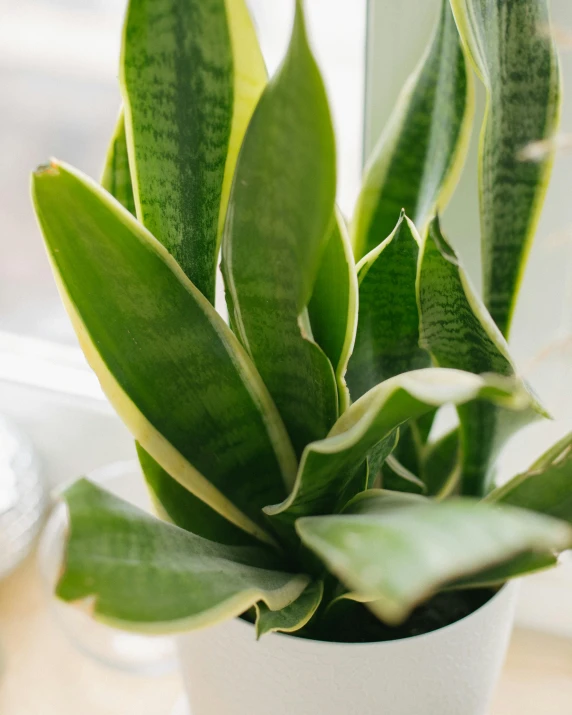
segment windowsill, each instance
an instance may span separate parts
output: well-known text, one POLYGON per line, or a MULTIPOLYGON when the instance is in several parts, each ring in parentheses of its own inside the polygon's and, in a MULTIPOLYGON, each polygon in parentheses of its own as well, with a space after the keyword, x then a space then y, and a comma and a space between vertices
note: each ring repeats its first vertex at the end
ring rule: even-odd
MULTIPOLYGON (((129 675, 104 668, 77 652, 59 629, 50 613, 46 597, 41 586, 35 561, 32 557, 4 582, 0 583, 0 628, 4 670, 0 670, 0 711, 4 715, 27 715, 31 713, 45 715, 103 715, 122 715, 133 712, 143 715, 169 715, 181 696, 182 687, 178 674, 152 678, 129 675)), ((543 712, 552 715, 569 715, 572 698, 572 641, 533 631, 518 629, 514 632, 507 660, 490 715, 538 715, 543 712)))

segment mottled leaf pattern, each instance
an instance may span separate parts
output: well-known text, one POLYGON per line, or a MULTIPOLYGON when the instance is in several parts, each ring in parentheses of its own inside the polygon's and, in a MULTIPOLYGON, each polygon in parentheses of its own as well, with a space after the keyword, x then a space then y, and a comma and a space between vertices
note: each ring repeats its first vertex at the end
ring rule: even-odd
POLYGON ((548 0, 450 0, 462 36, 475 66, 487 89, 488 98, 486 115, 481 137, 480 164, 479 168, 484 286, 484 300, 493 318, 504 335, 508 334, 526 258, 537 224, 552 165, 551 154, 539 161, 527 161, 522 154, 529 144, 551 137, 556 131, 559 120, 560 88, 558 59, 549 30, 550 25, 548 0))
POLYGON ((382 381, 405 372, 431 366, 430 354, 419 346, 419 314, 416 297, 416 280, 419 249, 419 238, 413 223, 403 214, 390 236, 358 263, 359 302, 358 325, 354 350, 350 360, 346 379, 353 399, 357 399, 382 381))
POLYGON ((474 103, 472 79, 467 70, 464 54, 448 1, 444 0, 439 24, 429 50, 403 90, 393 114, 368 165, 354 220, 353 231, 354 252, 357 260, 378 246, 392 231, 403 208, 421 232, 436 209, 443 210, 455 186, 465 158, 471 127, 474 103))
MULTIPOLYGON (((561 551, 572 547, 572 434, 557 443, 526 471, 494 490, 494 456, 512 432, 545 412, 515 371, 506 343, 519 284, 549 177, 559 106, 559 67, 549 29, 548 0, 442 0, 438 26, 419 67, 408 81, 366 171, 349 238, 337 206, 335 141, 325 88, 308 42, 302 0, 297 0, 293 34, 284 61, 270 83, 245 0, 128 0, 120 69, 123 104, 108 151, 101 186, 56 160, 33 174, 33 199, 60 293, 87 358, 110 401, 135 438, 141 466, 160 521, 82 479, 65 492, 71 522, 57 595, 110 625, 154 634, 202 628, 240 615, 255 623, 257 636, 278 631, 338 641, 388 632, 398 623, 405 637, 417 626, 406 619, 417 606, 440 591, 501 586, 506 580, 554 566, 561 551), (476 296, 437 219, 455 187, 467 150, 473 114, 473 86, 465 51, 485 84, 488 102, 481 140, 480 175, 485 304, 476 296), (457 408, 461 424, 435 441, 432 428, 437 411, 447 404, 457 408), (220 242, 230 328, 213 309, 220 242), (374 625, 369 609, 389 626, 374 625)), ((480 594, 442 593, 428 605, 431 611, 461 600, 473 608, 484 602, 480 594)))
MULTIPOLYGON (((235 106, 238 102, 232 29, 233 14, 228 12, 226 0, 130 0, 125 24, 121 76, 132 177, 138 217, 157 239, 163 243, 195 285, 210 302, 214 302, 219 223, 228 157, 231 147, 235 106)), ((264 64, 257 47, 254 31, 246 25, 238 49, 254 59, 245 78, 251 113, 266 79, 264 64)), ((228 6, 241 4, 243 0, 229 0, 228 6)))
MULTIPOLYGON (((431 353, 438 365, 468 371, 476 374, 493 373, 506 376, 515 376, 515 369, 509 357, 506 342, 476 295, 453 250, 442 234, 438 219, 433 219, 423 245, 418 278, 418 296, 421 319, 421 344, 431 353)), ((507 439, 510 433, 507 417, 492 404, 476 402, 458 408, 461 424, 461 439, 463 455, 463 493, 481 497, 486 491, 491 460, 502 439, 507 439)), ((523 425, 514 421, 514 429, 523 425)), ((529 419, 535 418, 531 411, 529 419)))

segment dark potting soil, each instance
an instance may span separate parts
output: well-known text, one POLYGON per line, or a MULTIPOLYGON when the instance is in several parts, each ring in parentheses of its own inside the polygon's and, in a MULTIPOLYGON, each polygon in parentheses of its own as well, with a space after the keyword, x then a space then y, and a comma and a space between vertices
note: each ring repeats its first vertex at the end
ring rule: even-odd
POLYGON ((490 589, 474 589, 472 590, 445 592, 438 594, 416 609, 407 621, 397 627, 390 627, 378 620, 365 605, 349 601, 340 601, 332 607, 327 615, 312 621, 297 635, 311 639, 349 643, 364 643, 396 640, 429 633, 454 623, 468 616, 486 603, 497 591, 490 589))

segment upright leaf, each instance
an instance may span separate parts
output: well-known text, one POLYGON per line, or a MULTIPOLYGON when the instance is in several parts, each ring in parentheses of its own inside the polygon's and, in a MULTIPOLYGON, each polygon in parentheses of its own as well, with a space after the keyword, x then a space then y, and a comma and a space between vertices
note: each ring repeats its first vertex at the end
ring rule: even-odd
POLYGON ((552 165, 552 154, 539 161, 526 161, 523 154, 530 143, 552 137, 559 123, 560 87, 558 59, 550 32, 548 0, 450 0, 460 32, 476 69, 487 89, 487 109, 481 136, 480 161, 479 167, 484 285, 484 300, 494 320, 504 335, 508 334, 527 255, 537 224, 552 165))
POLYGON ((472 76, 467 71, 465 58, 448 0, 443 0, 440 20, 432 42, 420 64, 403 89, 397 105, 367 167, 364 183, 355 214, 353 229, 354 253, 358 259, 377 247, 393 230, 403 208, 422 233, 427 221, 436 211, 444 208, 455 187, 466 154, 472 122, 474 103, 472 76))
POLYGON ((549 450, 548 457, 542 459, 528 471, 514 478, 488 495, 487 501, 517 506, 552 516, 572 523, 572 433, 559 443, 559 452, 554 455, 554 449, 549 450))
POLYGON ((419 346, 419 313, 416 297, 416 280, 419 249, 419 237, 412 223, 403 213, 391 235, 358 263, 359 303, 358 324, 355 345, 348 367, 347 380, 353 400, 357 399, 381 382, 402 373, 431 366, 431 359, 428 352, 419 346))
POLYGON ((154 633, 169 633, 205 627, 239 615, 259 601, 263 601, 270 609, 282 609, 297 599, 310 581, 307 576, 285 572, 273 552, 260 547, 228 546, 215 543, 158 520, 85 480, 80 480, 64 493, 70 515, 70 530, 63 572, 57 587, 57 596, 67 602, 80 602, 96 619, 123 629, 154 633))
POLYGON ((263 538, 267 538, 260 525, 265 523, 260 509, 285 492, 286 485, 292 484, 297 464, 281 420, 251 361, 220 317, 184 274, 166 250, 119 204, 93 182, 65 165, 54 163, 34 174, 33 189, 37 213, 61 293, 83 348, 108 397, 135 438, 166 472, 238 526, 263 538))
POLYGON ((479 399, 503 405, 510 409, 524 409, 528 403, 528 396, 512 381, 496 377, 482 377, 454 370, 432 368, 407 373, 388 380, 368 392, 342 415, 326 439, 310 444, 304 451, 293 490, 283 503, 264 510, 282 523, 292 524, 295 519, 301 516, 332 513, 336 505, 336 500, 358 468, 373 449, 383 448, 378 464, 388 455, 395 444, 395 430, 409 420, 414 420, 442 405, 450 403, 460 405, 479 399))
POLYGON ((331 229, 336 185, 334 136, 324 85, 308 44, 302 9, 298 1, 292 38, 284 63, 263 94, 249 126, 238 162, 230 200, 223 244, 223 268, 231 321, 241 341, 253 359, 280 412, 298 455, 308 442, 325 436, 337 417, 337 396, 334 372, 328 358, 311 339, 305 313, 331 229))
POLYGON ((344 219, 340 212, 336 209, 336 220, 321 261, 308 309, 313 338, 329 358, 336 374, 341 413, 349 406, 350 399, 345 379, 348 362, 354 346, 358 313, 358 287, 355 263, 344 219))
POLYGON ((112 139, 109 146, 105 162, 104 170, 101 181, 102 186, 132 214, 136 214, 135 201, 131 179, 125 130, 125 121, 123 109, 121 110, 112 139))
MULTIPOLYGON (((438 219, 434 219, 430 225, 423 246, 419 264, 418 285, 418 296, 421 320, 421 342, 441 367, 458 369, 478 374, 493 373, 514 378, 515 368, 508 354, 508 348, 504 339, 475 293, 454 251, 442 235, 438 219)), ((490 464, 495 451, 510 434, 512 428, 522 427, 522 422, 510 424, 495 406, 485 402, 476 402, 459 408, 463 462, 463 489, 466 494, 480 496, 486 491, 490 464)), ((533 412, 523 414, 525 419, 533 419, 533 412)))
POLYGON ((218 244, 235 163, 244 131, 266 81, 266 72, 255 34, 243 0, 130 0, 124 31, 121 78, 131 170, 138 218, 163 243, 198 289, 213 303, 218 244))
POLYGON ((312 549, 351 591, 357 592, 379 618, 391 625, 403 622, 416 606, 453 580, 462 578, 514 556, 530 552, 562 551, 572 545, 572 529, 565 523, 513 507, 485 504, 466 499, 443 502, 417 502, 418 497, 407 496, 403 506, 398 505, 399 497, 391 495, 389 505, 382 493, 370 503, 366 513, 301 518, 296 525, 299 534, 305 545, 312 549))

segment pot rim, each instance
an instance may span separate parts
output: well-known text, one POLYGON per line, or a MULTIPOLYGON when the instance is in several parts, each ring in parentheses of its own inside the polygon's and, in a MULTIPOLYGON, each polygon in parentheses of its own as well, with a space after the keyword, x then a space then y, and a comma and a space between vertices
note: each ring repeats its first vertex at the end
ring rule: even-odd
MULTIPOLYGON (((398 644, 406 644, 423 641, 457 627, 466 622, 494 604, 503 597, 507 596, 507 591, 515 591, 518 584, 516 580, 505 582, 491 598, 474 611, 455 622, 429 632, 408 637, 385 641, 351 642, 330 641, 298 637, 294 633, 274 632, 266 634, 260 639, 266 642, 270 639, 275 640, 295 640, 299 643, 307 643, 316 646, 333 647, 337 649, 358 648, 390 648, 398 644)), ((239 618, 235 618, 229 621, 240 624, 247 630, 253 632, 256 626, 239 618)))

